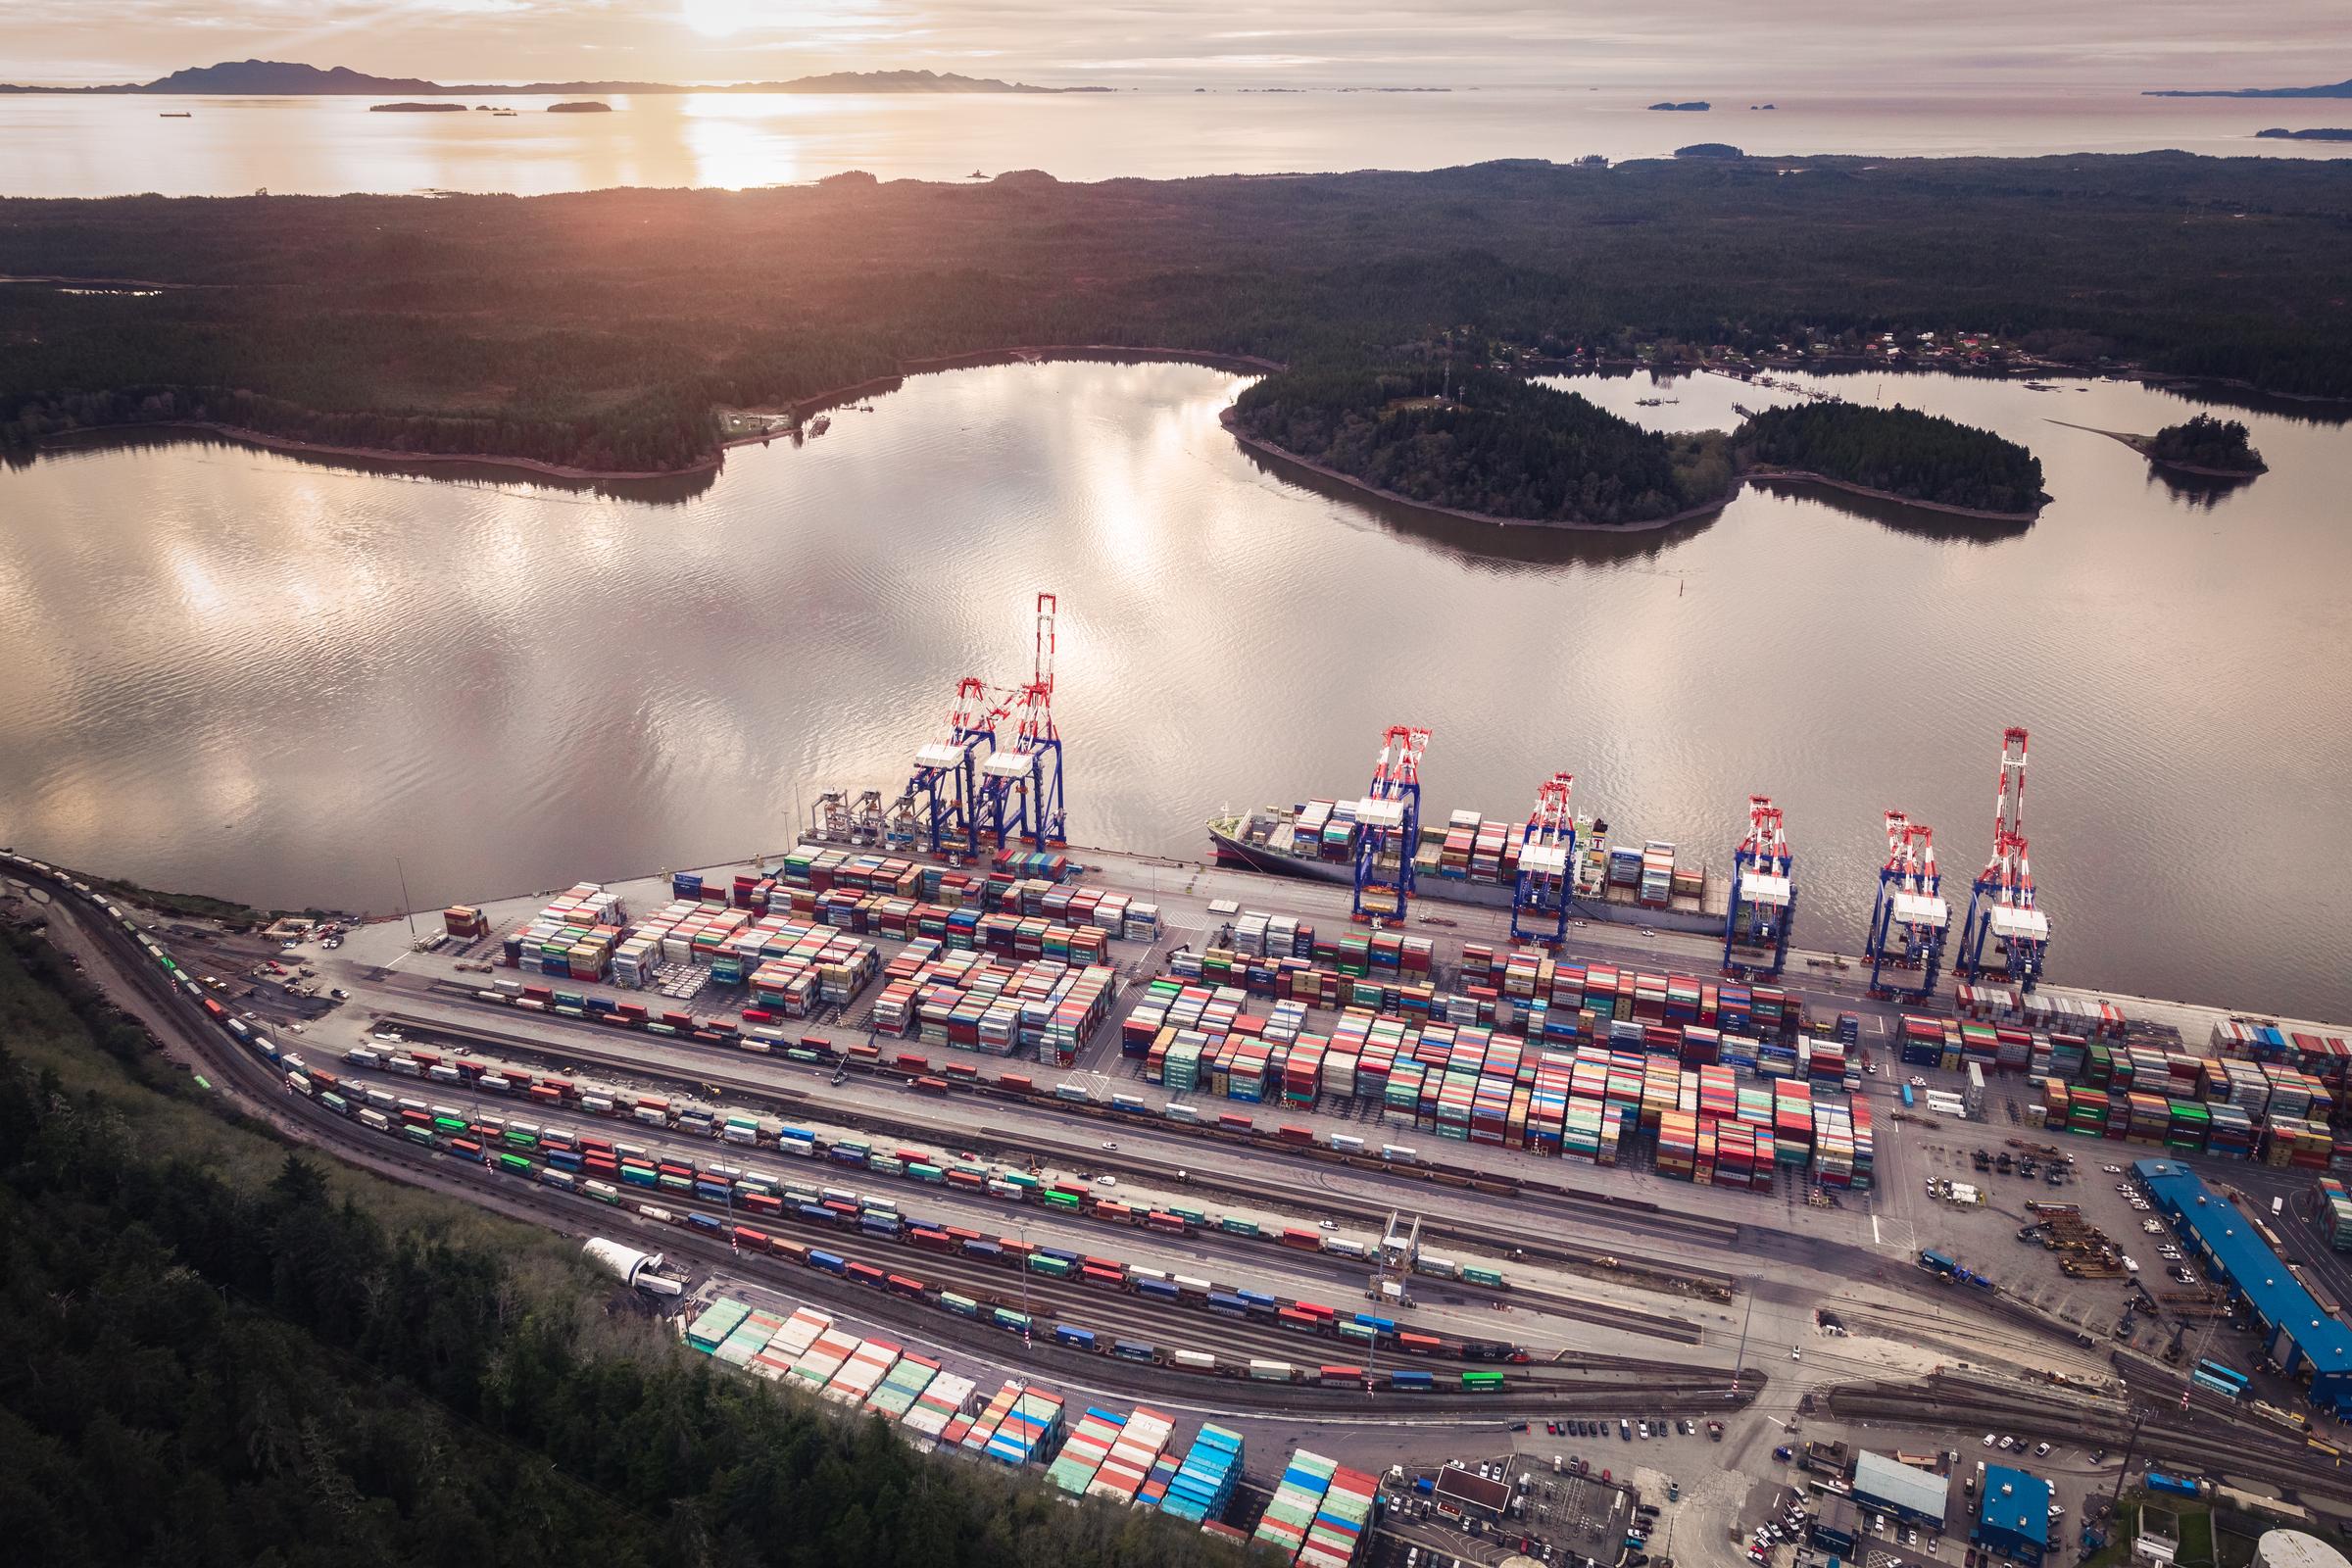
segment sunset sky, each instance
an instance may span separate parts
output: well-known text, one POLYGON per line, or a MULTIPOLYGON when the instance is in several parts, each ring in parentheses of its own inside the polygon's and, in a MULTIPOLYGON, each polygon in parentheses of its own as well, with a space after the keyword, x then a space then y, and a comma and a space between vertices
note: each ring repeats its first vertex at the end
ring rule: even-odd
POLYGON ((1041 0, 116 0, 62 7, 53 0, 0 0, 0 79, 68 84, 148 79, 181 67, 255 56, 458 81, 629 77, 686 81, 782 77, 834 70, 923 68, 1053 82, 1168 87, 1200 84, 1590 84, 1887 93, 1909 88, 2304 84, 2352 76, 2352 36, 2335 0, 2139 0, 2130 5, 2073 6, 2038 0, 1665 0, 1596 4, 1565 0, 1452 0, 1443 5, 1386 0, 1295 0, 1278 7, 1214 0, 1154 4, 1110 0, 1071 6, 1041 0))

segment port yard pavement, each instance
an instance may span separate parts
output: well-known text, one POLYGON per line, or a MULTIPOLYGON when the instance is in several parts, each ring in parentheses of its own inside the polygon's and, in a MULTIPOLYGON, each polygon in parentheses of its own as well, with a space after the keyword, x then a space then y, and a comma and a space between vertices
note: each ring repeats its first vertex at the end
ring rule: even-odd
MULTIPOLYGON (((1152 977, 1168 948, 1188 939, 1198 945, 1224 920, 1207 907, 1217 899, 1345 923, 1346 891, 1304 881, 1087 853, 1090 884, 1123 886, 1159 902, 1164 935, 1152 949, 1114 944, 1112 957, 1130 984, 1152 977)), ((360 927, 335 954, 306 950, 329 981, 349 987, 361 1011, 399 1010, 543 1038, 554 1051, 583 1034, 559 1022, 434 996, 435 982, 483 983, 457 971, 451 955, 412 953, 405 924, 396 920, 360 927)), ((1849 1196, 1842 1209, 1803 1211, 1801 1225, 1742 1241, 1776 1261, 1809 1263, 1850 1271, 1857 1246, 1895 1255, 1916 1249, 1915 1172, 1901 1163, 1907 1140, 1890 1129, 1883 1137, 1881 1193, 1849 1196)), ((1791 1183, 1775 1197, 1692 1187, 1633 1168, 1598 1170, 1477 1145, 1448 1145, 1448 1160, 1579 1185, 1658 1203, 1670 1210, 1753 1225, 1788 1224, 1802 1203, 1791 1183)), ((1507 941, 1507 912, 1427 902, 1428 918, 1452 924, 1428 931, 1438 941, 1440 965, 1457 964, 1462 940, 1507 941)), ((1700 938, 1678 939, 1688 955, 1662 952, 1678 938, 1646 939, 1631 928, 1588 928, 1571 934, 1651 964, 1690 968, 1713 950, 1700 938)), ((1061 1073, 1105 1094, 1131 1077, 1133 1068, 1118 1053, 1116 1029, 1105 1025, 1075 1069, 1061 1073)), ((1300 1122, 1324 1131, 1385 1132, 1392 1141, 1427 1142, 1431 1134, 1344 1113, 1264 1111, 1261 1118, 1300 1122)), ((905 1110, 904 1095, 858 1080, 834 1092, 846 1108, 905 1110)), ((493 931, 509 930, 542 907, 548 895, 534 894, 486 904, 493 931)), ((1637 1251, 1701 1267, 1716 1266, 1705 1249, 1645 1236, 1637 1251)), ((667 882, 658 877, 613 883, 639 913, 669 900, 667 882)), ((662 1047, 664 1061, 711 1061, 708 1047, 662 1047)), ((870 1004, 870 994, 852 1004, 848 1026, 817 1024, 816 1030, 849 1036, 870 1004)), ((1277 1184, 1298 1180, 1296 1162, 1266 1162, 1262 1172, 1277 1184)), ((1891 1075, 1868 1080, 1872 1092, 1891 1098, 1897 1087, 1891 1075)), ((728 1053, 729 1072, 745 1072, 760 1058, 728 1053)), ((1064 1118, 1074 1138, 1094 1133, 1101 1123, 1064 1118)), ((607 1044, 619 1037, 653 1050, 653 1041, 596 1031, 586 1036, 607 1044)), ((1594 1240, 1622 1240, 1622 1230, 1593 1231, 1594 1240)), ((1327 1185, 1335 1176, 1314 1169, 1308 1183, 1327 1185)), ((1851 998, 1831 996, 1823 1005, 1854 1005, 1851 998)), ((737 866, 706 871, 706 877, 731 877, 737 866)), ((1882 1125, 1893 1104, 1883 1099, 1882 1125)), ((879 938, 885 956, 898 945, 879 938)))
MULTIPOLYGON (((1544 1281, 1528 1263, 1506 1264, 1513 1276, 1597 1300, 1618 1299, 1637 1309, 1679 1316, 1701 1326, 1705 1347, 1689 1353, 1728 1366, 1745 1328, 1751 1364, 1776 1363, 1776 1377, 1801 1379, 1807 1370, 1778 1360, 1792 1346, 1818 1348, 1812 1308, 1826 1299, 1880 1307, 1892 1316, 1917 1309, 1919 1285, 1909 1257, 1863 1254, 1863 1268, 1816 1268, 1773 1258, 1749 1320, 1745 1304, 1719 1306, 1575 1276, 1544 1281)), ((1280 1152, 1218 1149, 1219 1170, 1276 1193, 1309 1187, 1320 1200, 1353 1207, 1351 1229, 1376 1227, 1393 1204, 1441 1217, 1451 1211, 1490 1224, 1517 1215, 1554 1235, 1576 1228, 1599 1246, 1646 1255, 1689 1250, 1689 1262, 1720 1267, 1722 1252, 1651 1245, 1660 1239, 1552 1212, 1543 1202, 1468 1197, 1374 1174, 1304 1168, 1280 1152)), ((941 1102, 857 1075, 836 1090, 820 1071, 738 1052, 721 1058, 730 1073, 756 1077, 817 1099, 821 1109, 799 1117, 822 1128, 829 1115, 846 1125, 866 1112, 901 1119, 941 1114, 941 1102)), ((1475 1308, 1458 1322, 1531 1343, 1565 1344, 1595 1351, 1654 1356, 1658 1342, 1603 1325, 1549 1321, 1539 1305, 1524 1302, 1498 1318, 1475 1308)), ((511 1030, 559 1059, 581 1039, 581 1027, 455 1001, 421 998, 402 1004, 408 1013, 511 1030)), ((1099 1142, 1103 1123, 1062 1113, 1050 1103, 1032 1104, 991 1103, 989 1122, 1008 1130, 993 1143, 1017 1149, 1026 1128, 1066 1148, 1086 1150, 1099 1142)), ((1143 1121, 1118 1126, 1121 1154, 1199 1167, 1203 1152, 1197 1137, 1143 1121)), ((1916 1373, 1952 1356, 1937 1348, 1873 1337, 1842 1348, 1870 1357, 1866 1370, 1876 1375, 1916 1373)), ((599 1032, 589 1037, 609 1049, 618 1040, 634 1060, 688 1074, 713 1060, 710 1049, 599 1032)), ((1748 1195, 1720 1195, 1744 1200, 1750 1222, 1741 1250, 1758 1254, 1810 1248, 1808 1239, 1767 1228, 1780 1218, 1771 1201, 1748 1195)), ((2082 1353, 2045 1341, 2030 1355, 1977 1357, 2032 1367, 2082 1353)), ((1956 1324, 1946 1336, 1982 1344, 1994 1329, 1956 1324)), ((969 1127, 952 1109, 940 1117, 950 1142, 969 1127)), ((1432 1308, 1447 1307, 1437 1287, 1424 1287, 1432 1308)), ((1795 1224, 1838 1216, 1799 1209, 1795 1224)), ((591 1069, 584 1076, 626 1080, 626 1073, 591 1069)), ((1329 1298, 1329 1282, 1321 1282, 1309 1298, 1329 1298)))

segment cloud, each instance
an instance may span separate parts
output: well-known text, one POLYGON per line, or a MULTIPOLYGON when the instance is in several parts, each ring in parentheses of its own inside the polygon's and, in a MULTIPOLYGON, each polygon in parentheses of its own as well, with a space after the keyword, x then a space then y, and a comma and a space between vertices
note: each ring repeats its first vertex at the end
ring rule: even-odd
POLYGON ((2166 0, 2052 5, 2046 0, 1680 0, 1668 7, 1646 0, 1452 0, 1442 6, 1388 0, 1292 0, 1276 20, 1261 3, 1025 0, 743 0, 743 23, 724 38, 687 25, 683 7, 712 0, 110 0, 104 7, 61 7, 52 0, 0 0, 0 29, 16 80, 135 80, 227 56, 299 59, 389 74, 509 79, 614 73, 690 80, 737 78, 743 51, 757 48, 763 72, 800 61, 808 70, 911 68, 997 59, 1027 79, 1074 81, 1090 71, 1191 86, 1224 72, 1251 83, 1621 86, 1698 91, 2033 90, 2187 85, 2278 85, 2329 79, 2352 72, 2340 8, 2305 0, 2166 0))

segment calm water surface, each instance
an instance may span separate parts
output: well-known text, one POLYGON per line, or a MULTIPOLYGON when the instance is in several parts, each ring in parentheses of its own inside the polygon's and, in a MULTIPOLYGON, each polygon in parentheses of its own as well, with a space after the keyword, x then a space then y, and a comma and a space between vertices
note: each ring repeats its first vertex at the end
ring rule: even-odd
MULTIPOLYGON (((1934 823, 1952 886, 1984 860, 2000 727, 2031 726, 2033 857, 2057 929, 2055 979, 2350 1019, 2352 675, 2352 537, 2340 499, 2352 429, 2248 415, 2274 471, 2234 492, 2180 494, 2121 444, 2051 420, 2145 432, 2189 412, 2179 398, 2125 383, 2067 383, 2057 392, 1954 378, 1838 382, 1848 396, 1899 398, 2030 441, 2058 499, 2029 530, 1942 519, 1798 489, 1745 493, 1713 521, 1622 539, 1420 521, 1305 487, 1238 450, 1215 421, 1241 381, 1195 366, 1068 364, 967 370, 917 379, 802 448, 738 449, 714 483, 670 502, 355 471, 215 443, 95 447, 0 475, 0 839, 89 868, 267 903, 394 907, 396 854, 420 905, 705 861, 780 845, 818 787, 897 783, 967 669, 1008 680, 1026 664, 1029 596, 1061 594, 1061 720, 1070 750, 1073 838, 1198 857, 1216 808, 1361 789, 1386 723, 1430 723, 1430 804, 1523 815, 1540 778, 1571 768, 1579 806, 1722 863, 1758 790, 1787 808, 1812 945, 1856 948, 1889 806, 1934 823)), ((1659 426, 1719 424, 1772 394, 1707 377, 1659 386, 1631 378, 1583 383, 1600 402, 1659 426)))
POLYGON ((705 94, 613 97, 612 115, 547 115, 547 99, 513 99, 517 116, 369 113, 367 99, 0 96, 0 196, 220 195, 453 189, 535 194, 624 185, 745 187, 805 181, 852 168, 889 178, 963 179, 975 170, 1042 169, 1074 180, 1375 168, 1424 170, 1499 158, 1655 157, 1696 140, 1730 141, 1752 152, 2021 156, 2173 148, 2223 156, 2340 157, 2352 146, 2255 140, 2260 128, 2337 123, 2325 104, 2152 99, 2105 87, 2013 97, 1926 93, 1905 96, 1715 95, 1712 113, 1652 113, 1643 106, 1666 93, 1515 88, 1436 93, 1152 91, 1067 96, 924 95, 825 96, 705 94), (188 110, 190 120, 161 120, 162 109, 188 110))

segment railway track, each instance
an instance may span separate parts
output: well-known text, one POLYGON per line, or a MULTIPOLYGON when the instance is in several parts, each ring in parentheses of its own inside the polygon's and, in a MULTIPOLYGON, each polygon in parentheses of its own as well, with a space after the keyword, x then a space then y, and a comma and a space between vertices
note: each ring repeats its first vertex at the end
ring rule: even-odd
MULTIPOLYGON (((2132 1438, 2131 1414, 2120 1402, 2080 1397, 2053 1389, 2048 1395, 1998 1388, 1940 1374, 1915 1384, 1840 1388, 1827 1396, 1830 1412, 1841 1419, 1887 1420, 1916 1424, 1930 1414, 1966 1425, 2121 1450, 2132 1438)), ((2308 1440, 2279 1427, 2205 1409, 2186 1415, 2171 1402, 2150 1412, 2140 1431, 2135 1453, 2159 1469, 2177 1465, 2226 1476, 2286 1484, 2341 1506, 2352 1504, 2352 1470, 2341 1469, 2333 1455, 2313 1447, 2308 1440)))
MULTIPOLYGON (((904 1220, 901 1238, 886 1237, 837 1223, 818 1223, 802 1216, 793 1202, 778 1214, 756 1213, 664 1190, 624 1189, 623 1212, 634 1212, 640 1199, 674 1214, 700 1213, 719 1223, 835 1252, 930 1285, 950 1286, 987 1306, 1053 1314, 1079 1327, 1092 1328, 1106 1304, 1116 1303, 1122 1324, 1155 1324, 1153 1328, 1120 1328, 1118 1337, 1165 1342, 1167 1324, 1182 1324, 1167 1348, 1198 1348, 1204 1328, 1217 1345, 1287 1361, 1303 1350, 1316 1351, 1318 1362, 1344 1363, 1376 1355, 1367 1346, 1336 1335, 1269 1327, 1260 1320, 1209 1315, 1188 1297, 1177 1309, 1130 1289, 1079 1283, 909 1244, 915 1221, 904 1220)), ((1545 1372, 1529 1375, 1534 1382, 1565 1381, 1587 1389, 1593 1373, 1623 1373, 1629 1380, 1624 1389, 1721 1388, 1721 1371, 1694 1371, 1684 1364, 1634 1357, 1534 1352, 1545 1372)), ((912 1183, 908 1201, 889 1200, 893 1211, 936 1206, 993 1208, 993 1201, 965 1190, 912 1183)), ((821 1162, 789 1167, 786 1185, 813 1198, 829 1180, 852 1181, 849 1169, 821 1162)), ((1347 1273, 1347 1260, 1319 1252, 1284 1251, 1284 1263, 1347 1273)), ((1512 1293, 1442 1282, 1483 1299, 1502 1303, 1514 1299, 1512 1293)), ((1392 1347, 1376 1353, 1391 1366, 1428 1364, 1392 1347)), ((1188 1240, 1234 1243, 1237 1252, 1245 1243, 1205 1231, 1188 1240)), ((391 1088, 412 1087, 413 1079, 383 1077, 391 1088)), ((1114 1233, 1143 1234, 1131 1227, 1100 1222, 1114 1233)), ((981 1224, 1003 1225, 993 1214, 981 1224)), ((1055 1218, 1077 1218, 1056 1210, 1055 1218)))
MULTIPOLYGON (((1212 1250, 1242 1265, 1261 1265, 1269 1256, 1278 1255, 1283 1267, 1329 1277, 1336 1298, 1353 1295, 1361 1285, 1366 1266, 1362 1259, 1317 1250, 1283 1249, 1271 1255, 1267 1248, 1281 1246, 1271 1237, 1246 1238, 1210 1228, 1192 1232, 1181 1240, 1212 1250)), ((1499 1289, 1452 1279, 1430 1279, 1424 1286, 1484 1305, 1524 1309, 1574 1320, 1625 1327, 1628 1310, 1521 1285, 1499 1289)), ((971 1189, 943 1187, 903 1176, 893 1179, 892 1192, 907 1194, 904 1203, 894 1197, 888 1200, 892 1208, 953 1206, 989 1210, 988 1226, 1015 1223, 1038 1211, 1029 1205, 971 1189)), ((861 1167, 845 1168, 820 1160, 814 1165, 786 1165, 786 1170, 803 1172, 794 1183, 806 1191, 833 1181, 869 1181, 872 1175, 861 1167)), ((1089 1210, 1053 1210, 1045 1217, 1100 1228, 1113 1236, 1140 1234, 1136 1226, 1101 1217, 1089 1210)), ((1698 1327, 1673 1319, 1647 1319, 1647 1333, 1688 1344, 1700 1343, 1698 1327)), ((415 1090, 417 1080, 375 1072, 390 1091, 415 1090)), ((734 1209, 730 1219, 764 1228, 766 1219, 734 1209)), ((368 1070, 344 1066, 343 1080, 354 1083, 368 1070)), ((711 1141, 712 1147, 724 1150, 736 1147, 711 1141)))
MULTIPOLYGON (((1515 1286, 1500 1290, 1456 1279, 1430 1282, 1449 1293, 1492 1305, 1523 1307, 1573 1320, 1633 1331, 1685 1344, 1700 1344, 1703 1331, 1687 1320, 1643 1313, 1637 1309, 1531 1287, 1515 1286)), ((1363 1271, 1362 1261, 1320 1251, 1285 1250, 1285 1265, 1331 1274, 1350 1292, 1363 1271)), ((1210 1228, 1189 1234, 1187 1239, 1234 1255, 1248 1254, 1252 1262, 1264 1256, 1266 1247, 1278 1245, 1271 1237, 1247 1239, 1210 1228)), ((1114 1232, 1134 1227, 1100 1219, 1090 1211, 1056 1211, 1056 1217, 1102 1225, 1114 1232)), ((976 1135, 956 1140, 984 1150, 997 1130, 982 1127, 976 1135)), ((1035 1146, 1008 1152, 1013 1165, 1024 1164, 1035 1146)), ((395 1089, 416 1083, 412 1078, 385 1076, 384 1082, 395 1089)), ((1324 1213, 1351 1219, 1359 1217, 1351 1211, 1334 1208, 1324 1213)), ((956 1195, 966 1201, 978 1201, 978 1196, 959 1189, 956 1195)), ((1024 1206, 1005 1200, 991 1200, 1020 1212, 1024 1206)), ((916 1192, 938 1192, 937 1188, 915 1185, 916 1192)), ((346 1075, 366 1070, 345 1067, 346 1075)))
MULTIPOLYGON (((486 1169, 375 1133, 306 1097, 287 1093, 279 1071, 219 1031, 110 920, 83 921, 133 985, 169 1019, 196 1055, 296 1140, 323 1147, 386 1178, 435 1191, 456 1187, 480 1205, 574 1237, 611 1231, 615 1208, 592 1199, 496 1177, 486 1169)), ((1563 1399, 1634 1410, 1720 1410, 1731 1407, 1718 1373, 1701 1379, 1687 1367, 1628 1360, 1617 1366, 1517 1368, 1518 1380, 1494 1393, 1361 1392, 1200 1374, 1071 1349, 1033 1337, 1020 1353, 1020 1364, 1061 1370, 1068 1378, 1141 1398, 1165 1397, 1188 1389, 1211 1395, 1220 1408, 1252 1415, 1363 1410, 1368 1397, 1387 1410, 1500 1414, 1531 1398, 1563 1399), (1590 1375, 1597 1370, 1624 1374, 1607 1382, 1590 1375)), ((663 1250, 864 1318, 904 1326, 930 1341, 952 1344, 994 1362, 1005 1347, 1007 1335, 906 1298, 853 1285, 839 1276, 735 1249, 682 1227, 660 1226, 663 1250)), ((1267 1336, 1221 1317, 1212 1324, 1222 1342, 1243 1328, 1250 1343, 1297 1348, 1319 1343, 1300 1336, 1267 1336)), ((1032 1279, 1031 1298, 1063 1299, 1060 1283, 1032 1279)), ((983 1275, 956 1260, 956 1278, 979 1282, 983 1275)), ((1004 1272, 973 1264, 1001 1291, 1004 1272)), ((1133 1311, 1137 1300, 1121 1296, 1121 1310, 1133 1311)), ((1761 1377, 1740 1391, 1752 1398, 1761 1377)), ((913 1252, 931 1262, 947 1254, 913 1252)))
MULTIPOLYGON (((590 1038, 575 1048, 392 1011, 379 1020, 410 1038, 516 1055, 545 1064, 578 1060, 623 1075, 724 1091, 780 1115, 857 1122, 863 1129, 895 1136, 996 1140, 1002 1152, 1022 1159, 1045 1153, 1078 1165, 1114 1167, 1122 1173, 1177 1184, 1264 1203, 1263 1192, 1209 1172, 1126 1152, 1109 1158, 1098 1150, 1042 1139, 1035 1134, 992 1126, 944 1128, 939 1121, 845 1109, 778 1084, 708 1066, 672 1067, 598 1047, 612 1032, 581 1024, 590 1038)), ((1730 1274, 1546 1239, 1524 1228, 1506 1228, 1449 1217, 1424 1222, 1424 1236, 1494 1253, 1697 1290, 1702 1295, 1727 1298, 1736 1283, 1730 1274)), ((1211 1127, 1193 1127, 1186 1134, 1262 1153, 1276 1151, 1396 1182, 1464 1188, 1496 1197, 1527 1198, 1532 1187, 1478 1183, 1308 1146, 1283 1145, 1211 1127)), ((1561 1297, 1575 1308, 1564 1316, 1697 1344, 1697 1326, 1679 1318, 1561 1297)), ((1304 1189, 1292 1189, 1281 1197, 1282 1205, 1310 1217, 1361 1220, 1361 1207, 1318 1201, 1304 1189)), ((1728 1249, 1738 1233, 1731 1223, 1690 1219, 1683 1239, 1728 1249)), ((965 1091, 996 1102, 1037 1108, 1036 1101, 985 1084, 965 1091)), ((1051 1112, 1066 1116, 1083 1107, 1054 1100, 1051 1112)), ((1112 1126, 1133 1126, 1133 1116, 1104 1111, 1112 1126)), ((467 996, 461 999, 487 1011, 492 1006, 467 996)), ((1626 1224, 1626 1216, 1612 1213, 1611 1223, 1626 1224)))

